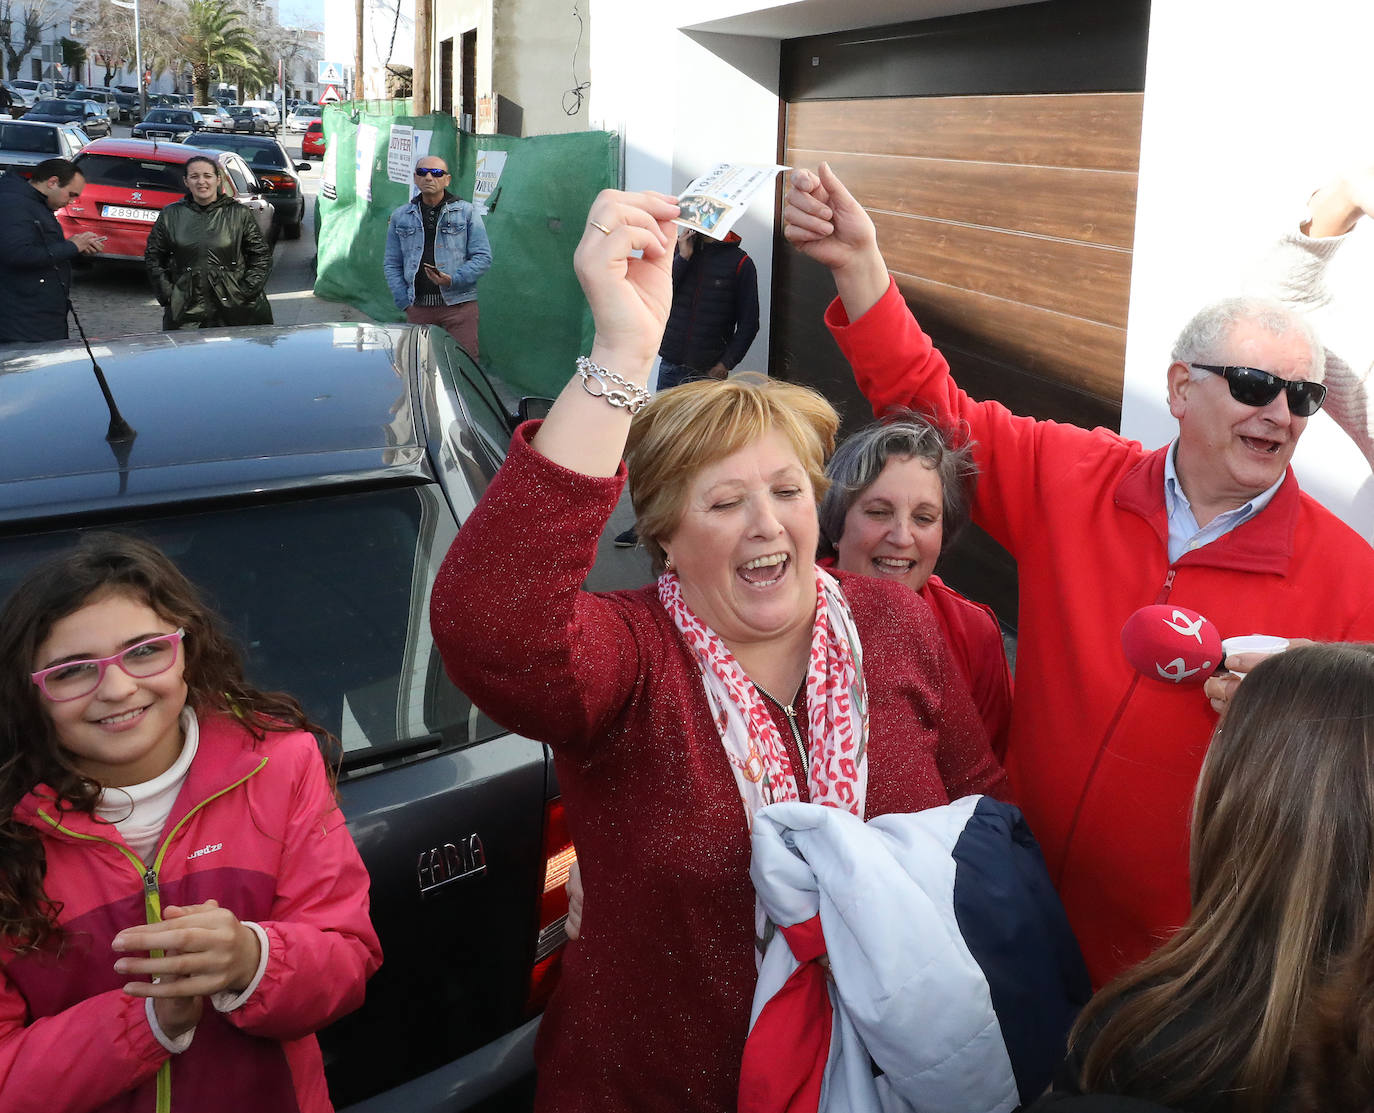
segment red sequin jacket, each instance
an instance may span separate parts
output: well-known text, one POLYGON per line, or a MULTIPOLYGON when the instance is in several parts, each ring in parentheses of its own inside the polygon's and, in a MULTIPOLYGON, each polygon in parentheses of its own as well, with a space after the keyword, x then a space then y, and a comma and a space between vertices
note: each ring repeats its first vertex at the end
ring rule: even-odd
MULTIPOLYGON (((625 477, 593 478, 562 469, 527 446, 536 426, 527 423, 514 436, 509 458, 461 530, 435 581, 431 612, 434 635, 451 677, 498 723, 551 744, 587 891, 581 939, 567 950, 563 976, 540 1027, 538 1109, 571 1112, 701 1113, 734 1110, 755 974, 750 848, 740 797, 709 712, 697 666, 652 587, 605 594, 580 590, 625 477)), ((862 640, 871 719, 867 814, 920 810, 970 793, 1006 794, 1006 781, 928 607, 902 586, 839 573, 862 640)), ((789 726, 773 711, 797 767, 789 726)))

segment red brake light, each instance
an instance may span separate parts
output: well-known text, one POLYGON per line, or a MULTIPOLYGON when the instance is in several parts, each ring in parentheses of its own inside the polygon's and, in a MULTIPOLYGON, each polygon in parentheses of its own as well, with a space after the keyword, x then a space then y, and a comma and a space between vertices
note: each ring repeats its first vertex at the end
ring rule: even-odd
POLYGON ((542 1010, 556 984, 564 946, 567 942, 565 927, 569 905, 566 886, 571 866, 576 860, 576 851, 570 836, 561 799, 557 798, 546 803, 543 845, 544 881, 539 900, 538 936, 526 1003, 526 1013, 531 1016, 542 1010))

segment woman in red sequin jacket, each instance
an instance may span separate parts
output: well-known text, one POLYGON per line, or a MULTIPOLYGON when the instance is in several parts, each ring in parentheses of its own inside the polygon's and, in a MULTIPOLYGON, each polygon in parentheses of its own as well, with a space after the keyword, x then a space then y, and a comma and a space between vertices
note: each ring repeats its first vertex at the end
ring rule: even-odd
POLYGON ((518 429, 506 462, 455 541, 432 592, 432 628, 451 677, 497 722, 552 745, 587 893, 586 915, 539 1033, 538 1110, 700 1113, 735 1110, 761 923, 749 877, 749 825, 758 806, 775 799, 810 799, 866 816, 920 809, 973 793, 1005 794, 1005 779, 930 611, 913 591, 868 577, 816 574, 816 498, 838 420, 827 402, 805 388, 750 377, 687 384, 662 394, 635 416, 670 305, 674 201, 661 195, 606 193, 597 199, 574 261, 597 323, 593 350, 544 423, 518 429), (625 483, 624 448, 635 499, 638 534, 665 575, 644 590, 600 594, 581 590, 601 534, 625 483))

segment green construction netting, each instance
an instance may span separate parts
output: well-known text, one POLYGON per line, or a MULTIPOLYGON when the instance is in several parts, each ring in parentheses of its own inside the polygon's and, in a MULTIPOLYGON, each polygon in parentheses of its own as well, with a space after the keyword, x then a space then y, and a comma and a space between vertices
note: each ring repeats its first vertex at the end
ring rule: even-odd
POLYGON ((314 293, 325 299, 347 302, 380 321, 402 321, 381 272, 389 214, 412 197, 412 162, 426 152, 445 158, 453 172, 452 192, 471 201, 480 152, 504 152, 506 158, 483 220, 492 246, 493 266, 479 282, 481 362, 527 394, 555 395, 568 380, 574 358, 591 346, 591 316, 572 269, 572 256, 597 191, 619 185, 618 139, 612 132, 588 132, 520 138, 459 133, 450 114, 411 115, 409 102, 356 102, 326 107, 324 114, 326 159, 317 214, 318 266, 314 293))

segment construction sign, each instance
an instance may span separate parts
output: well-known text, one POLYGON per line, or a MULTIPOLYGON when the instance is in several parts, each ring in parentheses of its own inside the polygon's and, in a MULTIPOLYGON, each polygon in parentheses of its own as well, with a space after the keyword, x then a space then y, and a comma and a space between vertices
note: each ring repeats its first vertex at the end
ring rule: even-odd
POLYGON ((329 85, 317 102, 320 105, 339 102, 343 99, 334 85, 329 85))

